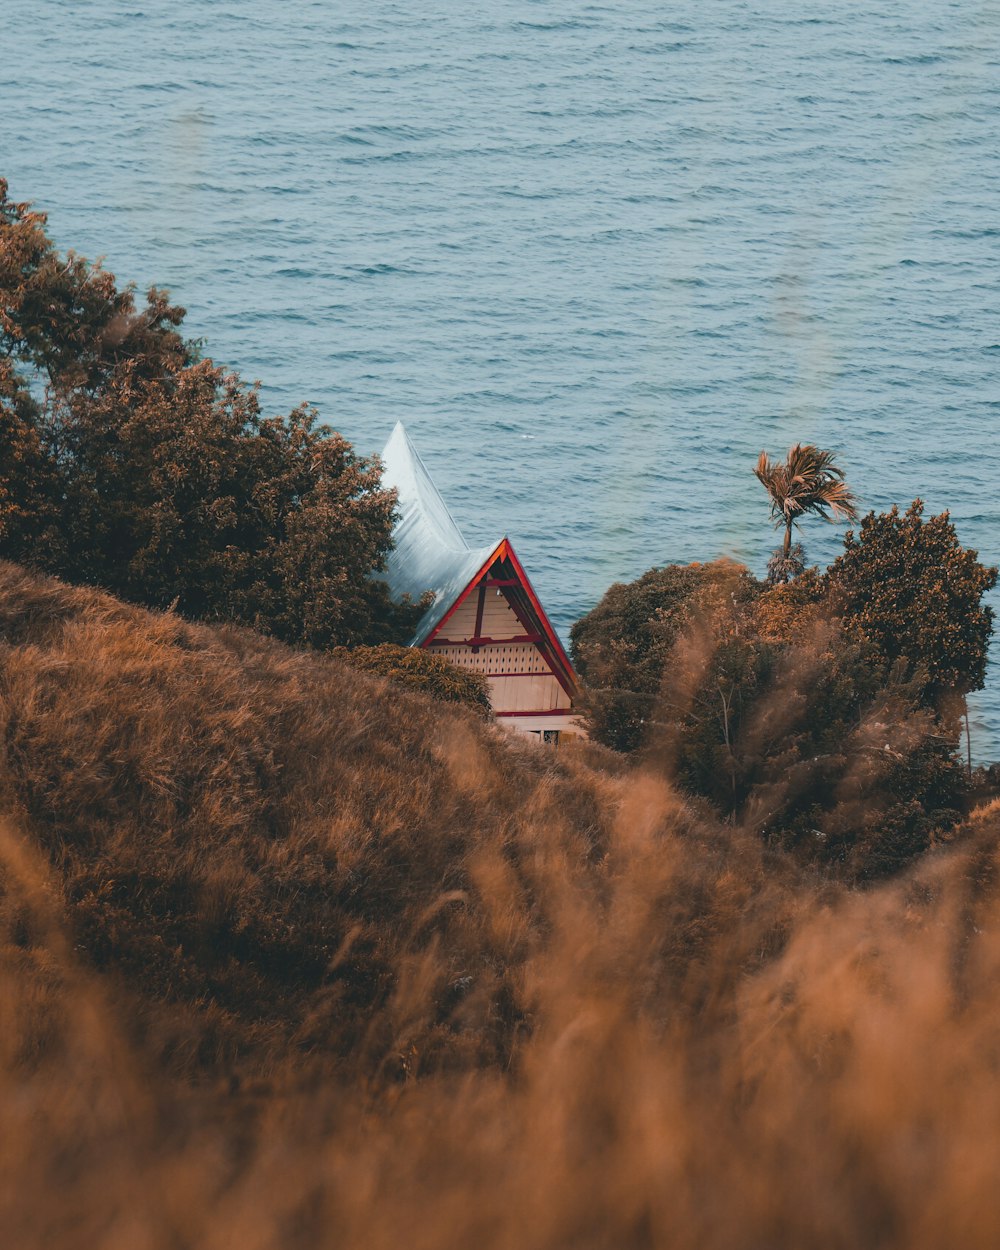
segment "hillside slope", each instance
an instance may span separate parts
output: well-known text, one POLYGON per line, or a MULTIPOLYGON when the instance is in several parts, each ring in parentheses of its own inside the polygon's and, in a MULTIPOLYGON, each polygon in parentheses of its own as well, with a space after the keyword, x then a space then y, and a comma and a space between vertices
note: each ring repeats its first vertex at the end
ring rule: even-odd
POLYGON ((0 1240, 21 1250, 337 1249, 498 1250, 811 1247, 992 1248, 1000 1238, 994 1179, 999 1160, 1000 812, 988 809, 904 879, 863 893, 827 882, 763 847, 753 831, 716 822, 678 797, 664 771, 628 770, 610 754, 529 750, 473 716, 406 694, 321 656, 292 651, 247 633, 194 626, 0 565, 0 1116, 0 1240))
POLYGON ((597 775, 536 750, 515 749, 499 730, 314 653, 294 651, 247 631, 212 629, 124 605, 107 596, 0 564, 0 712, 4 750, 0 775, 0 801, 16 823, 37 839, 55 865, 72 939, 95 967, 113 971, 135 996, 139 1022, 180 1069, 233 1062, 269 1063, 289 1048, 335 1055, 369 1073, 411 1051, 434 1064, 467 1047, 494 1055, 509 1047, 517 1013, 503 976, 511 941, 496 939, 474 901, 474 866, 486 851, 516 866, 540 827, 572 827, 580 861, 600 855, 608 827, 597 805, 597 775), (399 958, 433 944, 441 949, 433 985, 425 988, 430 1015, 413 1022, 399 1005, 399 958))

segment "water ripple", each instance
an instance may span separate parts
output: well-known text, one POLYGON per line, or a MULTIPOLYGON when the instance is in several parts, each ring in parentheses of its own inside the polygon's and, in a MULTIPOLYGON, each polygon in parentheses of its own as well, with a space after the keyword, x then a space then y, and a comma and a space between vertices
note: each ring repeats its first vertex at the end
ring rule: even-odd
MULTIPOLYGON (((774 540, 751 465, 762 445, 777 453, 799 438, 835 447, 865 505, 880 509, 922 495, 930 510, 950 509, 963 539, 993 563, 1000 558, 998 278, 1000 27, 980 3, 890 7, 835 0, 808 14, 774 0, 576 3, 514 0, 502 9, 442 3, 235 5, 182 0, 123 11, 113 0, 49 0, 41 22, 37 0, 5 0, 0 81, 6 114, 0 166, 15 194, 47 209, 54 236, 137 284, 168 283, 213 356, 264 380, 263 404, 278 412, 308 397, 363 450, 377 449, 398 416, 406 419, 471 541, 510 532, 563 632, 609 585, 661 562, 733 554, 761 571, 774 540)), ((979 754, 1000 757, 1000 677, 994 675, 975 708, 979 754)), ((803 534, 810 556, 823 563, 837 554, 838 530, 816 524, 803 534)))

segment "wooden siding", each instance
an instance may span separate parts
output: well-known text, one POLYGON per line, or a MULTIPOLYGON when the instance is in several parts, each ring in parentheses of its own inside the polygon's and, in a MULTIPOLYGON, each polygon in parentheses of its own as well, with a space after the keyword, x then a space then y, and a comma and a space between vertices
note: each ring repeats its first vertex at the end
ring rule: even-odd
POLYGON ((526 631, 504 596, 487 587, 482 606, 482 619, 478 622, 480 591, 476 586, 440 631, 451 643, 433 646, 434 653, 461 667, 481 673, 490 681, 492 706, 496 712, 531 712, 571 708, 571 701, 538 647, 532 642, 502 641, 524 635, 526 631), (496 641, 474 648, 459 640, 474 637, 490 638, 496 641))
MULTIPOLYGON (((526 632, 505 598, 493 589, 487 589, 484 599, 482 623, 479 636, 502 639, 516 636, 526 632)), ((441 632, 447 638, 458 640, 477 636, 476 625, 479 597, 479 587, 473 589, 448 621, 441 632)))
POLYGON ((489 677, 491 689, 491 702, 495 712, 530 712, 569 709, 571 705, 570 699, 556 678, 551 673, 524 678, 510 677, 489 677))
POLYGON ((500 643, 475 649, 462 645, 434 647, 434 652, 455 665, 485 674, 491 686, 491 702, 495 711, 542 711, 571 707, 571 701, 537 647, 531 643, 500 643))

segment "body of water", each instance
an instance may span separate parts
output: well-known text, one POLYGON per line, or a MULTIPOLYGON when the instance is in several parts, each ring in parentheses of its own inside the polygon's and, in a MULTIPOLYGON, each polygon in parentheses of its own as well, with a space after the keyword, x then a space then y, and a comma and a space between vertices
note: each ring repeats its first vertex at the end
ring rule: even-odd
MULTIPOLYGON (((833 448, 866 509, 923 498, 931 511, 950 509, 962 541, 991 563, 1000 559, 1000 8, 998 4, 651 0, 512 0, 508 3, 202 0, 140 4, 103 0, 5 0, 0 13, 0 168, 15 194, 48 211, 54 239, 106 264, 122 281, 168 286, 211 356, 262 382, 268 412, 310 401, 363 452, 375 451, 403 418, 471 543, 509 533, 562 634, 610 585, 658 564, 731 555, 761 572, 776 541, 752 467, 761 448, 781 454, 796 440, 833 448)), ((1000 663, 974 706, 974 746, 981 758, 1000 757, 1000 663)), ((840 532, 815 520, 802 530, 808 556, 825 565, 839 550, 840 532)))

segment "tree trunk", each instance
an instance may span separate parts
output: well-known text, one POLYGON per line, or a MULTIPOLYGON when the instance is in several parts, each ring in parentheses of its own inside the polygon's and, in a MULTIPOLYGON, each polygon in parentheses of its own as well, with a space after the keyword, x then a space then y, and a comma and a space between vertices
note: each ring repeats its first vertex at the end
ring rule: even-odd
POLYGON ((788 518, 786 525, 783 548, 783 557, 787 559, 789 555, 792 536, 792 519, 788 518))

